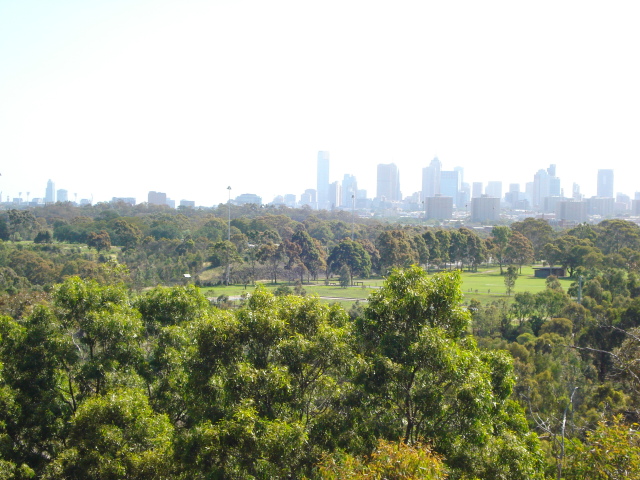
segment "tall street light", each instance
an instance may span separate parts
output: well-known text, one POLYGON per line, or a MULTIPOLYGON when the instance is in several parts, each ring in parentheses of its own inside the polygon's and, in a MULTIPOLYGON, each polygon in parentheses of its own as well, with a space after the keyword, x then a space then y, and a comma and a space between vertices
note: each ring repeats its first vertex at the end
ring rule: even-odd
MULTIPOLYGON (((228 241, 230 244, 230 235, 231 231, 230 226, 230 201, 231 187, 229 186, 227 187, 228 193, 228 241)), ((227 244, 227 249, 226 247, 227 253, 226 280, 226 285, 229 286, 230 268, 230 267, 229 244, 228 246, 227 244)))

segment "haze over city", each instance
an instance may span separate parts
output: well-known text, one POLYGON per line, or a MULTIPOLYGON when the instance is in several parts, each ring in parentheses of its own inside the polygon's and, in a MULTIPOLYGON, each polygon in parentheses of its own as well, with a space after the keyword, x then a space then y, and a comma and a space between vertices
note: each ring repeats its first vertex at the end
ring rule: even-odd
POLYGON ((229 184, 235 194, 256 193, 267 202, 277 195, 299 194, 316 185, 316 155, 319 150, 331 151, 331 182, 351 173, 371 197, 375 196, 377 164, 393 162, 398 166, 403 196, 421 190, 421 171, 437 155, 447 169, 463 166, 465 182, 503 181, 503 185, 531 182, 536 171, 555 163, 566 196, 576 182, 585 196, 596 195, 597 169, 615 169, 615 191, 632 196, 639 187, 640 66, 635 62, 640 8, 634 1, 603 4, 546 1, 523 5, 506 2, 303 2, 118 0, 89 2, 30 0, 0 3, 0 189, 4 199, 29 191, 32 197, 43 197, 48 178, 82 198, 106 201, 116 196, 145 200, 150 190, 167 192, 173 199, 193 199, 199 206, 226 202, 229 184))

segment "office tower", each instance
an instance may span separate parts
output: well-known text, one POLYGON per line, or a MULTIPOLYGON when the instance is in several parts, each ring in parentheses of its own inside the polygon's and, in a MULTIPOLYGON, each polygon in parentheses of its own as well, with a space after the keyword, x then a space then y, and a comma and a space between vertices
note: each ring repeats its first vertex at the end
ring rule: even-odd
POLYGON ((454 205, 458 206, 458 196, 461 186, 461 179, 458 171, 452 170, 454 171, 440 171, 440 195, 447 197, 452 197, 454 205))
POLYGON ((572 190, 572 198, 577 201, 581 201, 583 200, 583 196, 580 191, 580 187, 577 183, 573 183, 572 190))
POLYGON ((286 206, 291 208, 295 208, 297 202, 297 198, 295 194, 285 194, 284 197, 284 202, 286 206))
POLYGON ((520 193, 520 184, 513 183, 509 185, 509 191, 505 195, 505 201, 510 204, 512 208, 517 208, 518 205, 521 198, 520 193))
POLYGON ((537 209, 541 209, 543 205, 544 199, 550 195, 550 178, 548 172, 545 170, 541 169, 534 175, 533 190, 533 207, 537 209))
POLYGON ((490 197, 502 199, 502 182, 500 181, 489 181, 485 190, 485 194, 490 197))
POLYGON ((559 220, 567 222, 582 223, 588 221, 587 208, 587 202, 584 201, 565 200, 558 202, 556 215, 559 220))
POLYGON ((452 218, 453 214, 453 198, 451 197, 438 195, 434 197, 429 197, 425 199, 425 214, 427 219, 447 220, 452 218))
POLYGON ((45 203, 54 203, 56 200, 55 184, 52 180, 48 180, 46 190, 45 199, 45 203))
POLYGON ((472 185, 472 198, 478 198, 482 196, 483 194, 483 183, 481 182, 473 182, 472 185))
POLYGON ((422 194, 423 198, 433 197, 438 194, 440 194, 441 170, 441 163, 437 157, 434 158, 428 167, 423 168, 422 187, 422 194))
POLYGON ((465 182, 462 182, 460 190, 458 195, 458 199, 457 203, 458 207, 462 207, 468 205, 471 199, 471 189, 469 184, 465 182))
POLYGON ((317 155, 317 193, 318 209, 327 209, 329 205, 329 169, 330 157, 328 151, 319 151, 317 155))
POLYGON ((400 189, 399 172, 397 166, 393 163, 389 164, 379 164, 377 168, 377 199, 391 202, 396 201, 400 201, 402 197, 400 189))
POLYGON ((301 193, 300 204, 302 205, 306 205, 312 208, 317 208, 316 195, 316 190, 314 189, 307 189, 302 195, 301 193))
POLYGON ((58 189, 56 193, 57 195, 57 201, 62 202, 67 202, 68 200, 68 191, 65 189, 58 189))
POLYGON ((339 206, 342 198, 341 191, 341 187, 340 182, 336 181, 329 184, 329 191, 327 205, 328 203, 328 209, 333 209, 339 206))
POLYGON ((472 199, 471 206, 471 222, 493 222, 499 220, 500 210, 500 198, 484 196, 482 197, 472 199))
MULTIPOLYGON (((238 205, 253 204, 258 205, 262 205, 262 198, 256 194, 246 193, 237 196, 233 202, 234 204, 238 205)), ((284 199, 283 202, 279 202, 284 204, 284 199)))
POLYGON ((160 192, 150 191, 148 194, 148 204, 153 205, 166 205, 167 203, 167 197, 166 193, 160 192))
POLYGON ((614 188, 613 184, 614 180, 614 174, 612 169, 598 169, 597 190, 597 196, 604 198, 614 198, 614 188))
POLYGON ((354 201, 356 197, 357 190, 357 182, 355 176, 349 174, 345 174, 342 183, 342 201, 341 205, 344 207, 351 208, 354 201))

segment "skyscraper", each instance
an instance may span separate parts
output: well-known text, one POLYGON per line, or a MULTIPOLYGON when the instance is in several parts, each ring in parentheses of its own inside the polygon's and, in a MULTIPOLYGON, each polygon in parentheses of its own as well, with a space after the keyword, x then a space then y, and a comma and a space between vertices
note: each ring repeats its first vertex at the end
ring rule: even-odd
POLYGON ((613 184, 614 180, 614 173, 612 169, 598 169, 597 192, 597 196, 605 198, 614 198, 614 188, 613 184))
POLYGON ((390 201, 400 201, 402 197, 400 189, 399 176, 399 172, 397 166, 393 163, 389 164, 379 164, 377 168, 377 198, 381 200, 390 201))
POLYGON ((461 185, 461 179, 459 171, 454 170, 452 171, 440 171, 440 186, 439 191, 442 196, 451 197, 454 205, 458 206, 458 195, 461 185))
POLYGON ((329 206, 329 165, 330 157, 328 151, 319 151, 317 155, 317 191, 318 209, 327 209, 329 206))
POLYGON ((56 197, 55 184, 52 180, 48 180, 46 189, 45 200, 46 203, 53 203, 56 201, 56 197))
POLYGON ((341 206, 351 208, 356 197, 357 191, 357 182, 355 176, 349 174, 345 174, 342 183, 342 199, 341 206))
POLYGON ((440 194, 441 171, 442 165, 438 158, 434 157, 429 166, 423 168, 422 187, 422 194, 423 198, 433 197, 437 194, 440 194))

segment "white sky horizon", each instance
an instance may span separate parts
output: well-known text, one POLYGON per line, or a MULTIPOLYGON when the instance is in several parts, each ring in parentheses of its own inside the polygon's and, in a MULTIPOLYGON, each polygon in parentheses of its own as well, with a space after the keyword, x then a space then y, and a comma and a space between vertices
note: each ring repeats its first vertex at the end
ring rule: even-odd
POLYGON ((0 2, 0 189, 3 197, 44 197, 47 179, 81 198, 108 201, 113 197, 135 197, 138 202, 146 201, 148 190, 163 191, 173 200, 189 199, 204 207, 226 202, 229 185, 233 196, 253 192, 269 202, 276 196, 316 187, 317 151, 331 152, 330 181, 352 173, 371 198, 375 196, 377 163, 397 163, 403 196, 421 190, 422 169, 437 155, 446 171, 463 166, 466 182, 501 180, 505 192, 511 182, 525 187, 537 171, 555 163, 566 196, 576 182, 586 196, 596 195, 597 169, 614 168, 614 190, 632 196, 640 189, 640 62, 636 61, 640 37, 640 5, 635 2, 542 1, 531 4, 490 0, 486 2, 379 1, 135 0, 26 0, 0 2))

